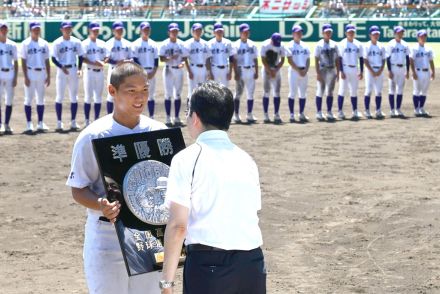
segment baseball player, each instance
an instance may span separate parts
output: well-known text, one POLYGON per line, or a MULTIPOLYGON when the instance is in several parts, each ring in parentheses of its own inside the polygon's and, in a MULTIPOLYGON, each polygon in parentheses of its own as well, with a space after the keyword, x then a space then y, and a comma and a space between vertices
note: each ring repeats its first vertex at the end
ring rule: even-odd
POLYGON ((338 45, 340 76, 340 81, 338 95, 338 118, 344 120, 345 116, 343 109, 344 96, 348 88, 350 92, 353 114, 352 119, 356 120, 362 117, 361 113, 357 109, 357 99, 358 83, 363 77, 363 51, 362 44, 354 38, 355 36, 356 28, 353 24, 348 24, 345 29, 346 34, 346 38, 341 41, 338 45), (359 62, 360 72, 358 70, 358 58, 359 62))
POLYGON ((150 118, 154 118, 155 104, 156 73, 157 71, 159 62, 158 47, 157 43, 153 40, 150 39, 151 30, 151 26, 149 22, 142 22, 140 25, 140 37, 132 45, 132 54, 134 62, 135 62, 142 66, 148 75, 149 85, 148 110, 150 118))
POLYGON ((392 118, 399 117, 404 117, 401 107, 403 98, 403 92, 405 84, 405 79, 409 79, 409 71, 410 65, 409 54, 410 52, 408 44, 403 39, 405 29, 401 26, 396 26, 394 29, 394 39, 390 41, 386 47, 387 59, 387 67, 389 71, 389 91, 390 115, 392 118), (395 100, 395 94, 397 94, 396 101, 395 100))
POLYGON ((211 57, 211 52, 209 49, 208 44, 205 40, 201 39, 203 32, 203 26, 199 23, 193 24, 191 29, 193 38, 190 39, 185 42, 185 47, 188 54, 188 61, 187 65, 188 77, 188 100, 191 95, 195 87, 207 80, 208 70, 210 70, 209 63, 208 59, 211 57))
POLYGON ((210 77, 214 80, 228 87, 232 74, 234 60, 233 56, 235 54, 233 50, 231 41, 223 37, 224 33, 224 29, 222 23, 214 23, 214 31, 215 37, 208 41, 208 46, 211 52, 210 66, 211 70, 210 73, 210 77))
POLYGON ((322 112, 322 103, 323 95, 326 95, 327 115, 327 121, 334 121, 335 118, 332 112, 333 99, 333 92, 335 87, 335 83, 339 75, 338 48, 337 43, 331 39, 333 31, 331 24, 324 24, 322 28, 322 39, 318 42, 314 52, 315 60, 315 65, 317 77, 317 85, 316 100, 317 112, 316 117, 318 121, 324 121, 325 117, 322 112))
POLYGON ((7 38, 8 30, 8 26, 6 22, 0 21, 0 134, 12 134, 13 131, 9 124, 12 112, 12 105, 14 94, 14 89, 17 84, 18 63, 17 60, 17 46, 15 42, 7 38), (2 124, 1 113, 1 102, 3 94, 5 94, 5 121, 4 125, 2 124))
POLYGON ((100 114, 103 90, 104 88, 104 61, 107 54, 106 43, 98 38, 100 31, 100 24, 96 22, 92 22, 88 24, 89 37, 82 42, 82 46, 84 54, 84 61, 87 65, 83 78, 84 86, 84 104, 85 124, 87 127, 90 123, 91 100, 93 96, 94 106, 94 120, 98 119, 100 114))
POLYGON ((235 69, 236 91, 234 99, 234 121, 237 123, 241 123, 241 119, 239 113, 240 99, 243 93, 244 88, 246 87, 247 101, 247 116, 246 118, 248 123, 255 123, 257 120, 253 113, 254 96, 256 79, 258 79, 258 49, 253 41, 249 40, 250 28, 248 24, 244 23, 239 26, 240 35, 240 39, 233 43, 233 49, 236 54, 234 58, 235 62, 235 69))
POLYGON ((80 76, 83 60, 83 53, 80 40, 71 36, 72 32, 72 23, 69 21, 65 21, 61 23, 61 28, 62 36, 55 40, 52 47, 52 62, 57 66, 56 85, 56 101, 55 106, 57 118, 57 123, 56 132, 63 132, 62 113, 62 103, 64 99, 65 88, 68 86, 71 104, 71 131, 78 131, 80 128, 76 121, 76 115, 78 107, 77 99, 78 87, 78 77, 80 76), (78 66, 76 63, 78 60, 78 66))
POLYGON ((418 43, 411 48, 410 53, 411 68, 413 75, 413 92, 414 112, 416 117, 428 117, 429 113, 425 111, 424 106, 430 82, 430 80, 435 80, 434 54, 432 49, 425 45, 427 38, 427 30, 419 30, 417 33, 417 37, 418 43))
MULTIPOLYGON (((123 62, 132 58, 131 43, 127 40, 123 38, 124 28, 122 21, 117 21, 112 24, 113 37, 106 42, 107 54, 105 62, 109 64, 107 81, 109 81, 113 68, 118 64, 123 62)), ((107 96, 107 113, 113 112, 113 98, 109 93, 107 96)))
POLYGON ((269 115, 268 114, 270 89, 272 89, 274 97, 274 124, 281 124, 282 120, 279 114, 280 103, 281 75, 280 71, 284 63, 286 54, 286 50, 281 43, 282 36, 278 33, 273 33, 270 39, 264 41, 260 50, 260 54, 263 66, 262 70, 263 84, 264 89, 263 100, 264 119, 264 123, 270 123, 269 115))
POLYGON ((171 23, 168 27, 168 32, 169 38, 162 42, 159 52, 160 60, 166 64, 163 69, 163 76, 165 91, 165 93, 166 126, 170 126, 174 124, 174 126, 181 126, 182 124, 179 115, 181 104, 181 95, 183 83, 183 71, 184 63, 187 63, 187 51, 184 42, 177 38, 180 29, 177 23, 171 23), (175 116, 173 124, 171 118, 171 105, 173 95, 174 97, 175 116))
POLYGON ((386 48, 379 42, 380 32, 379 27, 374 25, 369 28, 370 41, 365 45, 363 55, 364 53, 364 59, 365 67, 367 68, 365 76, 365 115, 367 119, 373 119, 370 110, 370 101, 373 88, 376 96, 375 100, 376 104, 376 119, 383 119, 385 116, 381 109, 383 81, 383 72, 386 61, 386 48))
POLYGON ((310 65, 310 51, 304 42, 301 41, 303 29, 298 25, 294 25, 292 28, 292 34, 293 40, 287 45, 287 58, 290 65, 288 69, 289 87, 289 94, 288 103, 290 114, 290 122, 295 122, 294 107, 294 99, 298 93, 299 98, 299 107, 300 105, 299 118, 300 122, 307 122, 309 119, 304 113, 306 102, 306 95, 308 79, 308 72, 310 65))
POLYGON ((44 110, 45 106, 45 87, 50 86, 50 55, 48 43, 40 37, 41 29, 41 24, 38 22, 32 22, 29 24, 30 32, 30 37, 24 40, 21 47, 21 58, 25 84, 24 90, 25 94, 24 108, 27 122, 26 131, 24 132, 29 134, 33 133, 34 129, 31 117, 32 111, 32 101, 36 93, 36 103, 38 119, 37 131, 42 132, 48 131, 49 129, 43 121, 44 110))

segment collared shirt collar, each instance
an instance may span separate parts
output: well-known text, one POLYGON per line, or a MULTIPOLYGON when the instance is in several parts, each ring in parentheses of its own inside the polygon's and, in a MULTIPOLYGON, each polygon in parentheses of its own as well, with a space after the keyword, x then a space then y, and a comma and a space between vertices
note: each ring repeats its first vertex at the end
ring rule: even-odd
POLYGON ((196 142, 207 142, 213 140, 224 140, 229 142, 230 140, 228 136, 227 132, 220 130, 208 130, 210 131, 205 131, 200 134, 197 139, 196 142))

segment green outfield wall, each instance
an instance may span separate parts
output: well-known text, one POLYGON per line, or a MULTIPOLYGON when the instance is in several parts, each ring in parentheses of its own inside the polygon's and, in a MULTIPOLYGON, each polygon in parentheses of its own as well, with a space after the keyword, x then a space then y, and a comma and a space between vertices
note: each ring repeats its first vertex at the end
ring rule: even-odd
MULTIPOLYGON (((393 36, 393 27, 400 24, 406 28, 406 38, 410 41, 415 41, 416 32, 420 29, 427 29, 430 42, 440 42, 440 20, 414 19, 398 19, 388 20, 376 19, 372 20, 364 19, 353 19, 349 21, 345 19, 337 20, 315 19, 287 19, 253 20, 245 19, 225 20, 221 20, 224 25, 225 31, 225 37, 235 40, 239 37, 238 26, 244 22, 248 23, 251 27, 251 39, 258 41, 262 41, 270 37, 273 32, 277 32, 281 33, 285 41, 291 39, 291 29, 292 25, 298 24, 302 26, 304 30, 304 41, 313 42, 319 40, 322 24, 329 22, 334 25, 334 40, 341 40, 344 36, 344 26, 348 23, 354 23, 357 27, 357 38, 361 41, 366 41, 368 38, 368 28, 372 25, 376 25, 380 26, 383 41, 390 40, 393 36)), ((16 42, 20 42, 29 35, 28 22, 8 20, 9 28, 9 37, 16 42)), ((60 36, 59 21, 54 21, 44 20, 42 23, 42 32, 43 36, 47 41, 51 42, 60 36)), ((171 21, 162 21, 150 20, 152 27, 152 34, 151 38, 157 41, 161 41, 167 38, 167 26, 171 21)), ((125 38, 131 41, 135 40, 138 36, 139 30, 138 26, 144 20, 140 19, 134 19, 125 21, 125 38)), ((73 24, 73 35, 82 40, 87 36, 87 21, 79 20, 72 20, 73 24)), ((184 40, 190 38, 191 31, 190 30, 192 24, 197 21, 187 20, 176 21, 181 27, 180 38, 184 40)), ((204 25, 204 38, 209 39, 213 37, 213 20, 196 20, 204 25)), ((111 21, 105 20, 99 21, 102 25, 102 39, 106 40, 111 38, 111 21)))

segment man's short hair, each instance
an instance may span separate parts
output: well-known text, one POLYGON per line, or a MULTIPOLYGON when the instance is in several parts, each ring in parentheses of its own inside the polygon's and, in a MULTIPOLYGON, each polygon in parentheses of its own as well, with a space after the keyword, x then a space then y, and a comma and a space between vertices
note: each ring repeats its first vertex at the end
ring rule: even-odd
POLYGON ((207 127, 211 126, 221 130, 228 130, 232 119, 234 108, 232 92, 226 87, 214 81, 208 81, 201 84, 196 88, 194 90, 191 96, 189 110, 189 116, 194 112, 200 117, 202 123, 207 127))
POLYGON ((128 61, 120 64, 115 67, 112 71, 110 79, 110 84, 114 86, 118 90, 120 86, 123 83, 126 78, 135 75, 142 75, 146 77, 148 77, 147 76, 143 68, 135 62, 128 61))

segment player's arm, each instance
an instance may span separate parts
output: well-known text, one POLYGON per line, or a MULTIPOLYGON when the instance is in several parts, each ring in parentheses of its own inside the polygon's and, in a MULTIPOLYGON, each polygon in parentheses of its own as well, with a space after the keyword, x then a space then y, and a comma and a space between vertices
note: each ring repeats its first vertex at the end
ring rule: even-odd
POLYGON ((14 88, 17 84, 18 71, 19 67, 18 65, 18 61, 16 58, 14 61, 14 73, 13 82, 13 86, 14 88))
POLYGON ((339 66, 339 71, 341 75, 341 78, 344 79, 345 79, 345 74, 343 70, 343 61, 342 57, 339 57, 338 60, 338 62, 337 62, 339 66))
POLYGON ((284 64, 285 60, 285 56, 281 56, 280 58, 280 62, 277 64, 276 69, 278 71, 281 69, 284 64))
POLYGON ((208 57, 206 60, 206 66, 208 74, 208 79, 213 79, 212 67, 211 62, 211 57, 208 57))
POLYGON ((254 61, 255 72, 254 75, 254 79, 258 79, 259 66, 258 62, 258 58, 255 58, 254 61))
POLYGON ((173 59, 170 57, 164 56, 160 56, 160 60, 161 62, 165 62, 165 63, 170 61, 173 59))
POLYGON ((230 67, 229 65, 228 80, 230 80, 231 79, 233 70, 236 70, 236 65, 237 67, 236 60, 234 57, 234 55, 230 55, 232 56, 229 56, 229 63, 230 67))
POLYGON ((418 78, 415 66, 414 60, 411 56, 410 61, 410 68, 412 72, 413 78, 415 80, 419 79, 418 78))
POLYGON ((322 81, 322 79, 320 67, 320 58, 315 56, 314 59, 315 57, 315 67, 317 78, 318 81, 322 81))
POLYGON ((185 66, 188 72, 189 77, 192 81, 193 77, 193 73, 190 66, 188 59, 189 58, 184 58, 184 60, 185 66))
POLYGON ((263 66, 267 72, 270 72, 270 67, 265 56, 264 57, 262 54, 261 59, 263 66))
POLYGON ((27 65, 26 60, 25 58, 21 58, 22 68, 24 77, 25 85, 28 87, 30 85, 30 81, 28 75, 27 65))
POLYGON ((431 76, 431 80, 434 80, 435 78, 435 68, 434 61, 432 58, 430 61, 431 76))
POLYGON ((410 63, 410 57, 408 53, 406 56, 406 76, 407 80, 409 77, 410 65, 411 61, 410 63))
POLYGON ((369 62, 368 58, 364 58, 364 64, 368 71, 370 71, 373 75, 374 73, 374 72, 369 62))
POLYGON ((152 72, 148 74, 148 78, 151 79, 154 77, 157 71, 159 63, 159 58, 155 58, 154 61, 154 66, 152 71, 150 71, 152 72))
POLYGON ((308 73, 310 66, 310 58, 307 58, 306 63, 305 70, 304 68, 305 73, 308 73))
POLYGON ((47 77, 46 78, 45 84, 47 88, 50 84, 51 74, 50 65, 50 61, 48 57, 45 61, 46 73, 47 77))
POLYGON ((287 59, 289 64, 294 70, 299 71, 298 67, 297 66, 293 60, 292 56, 288 56, 287 59))

